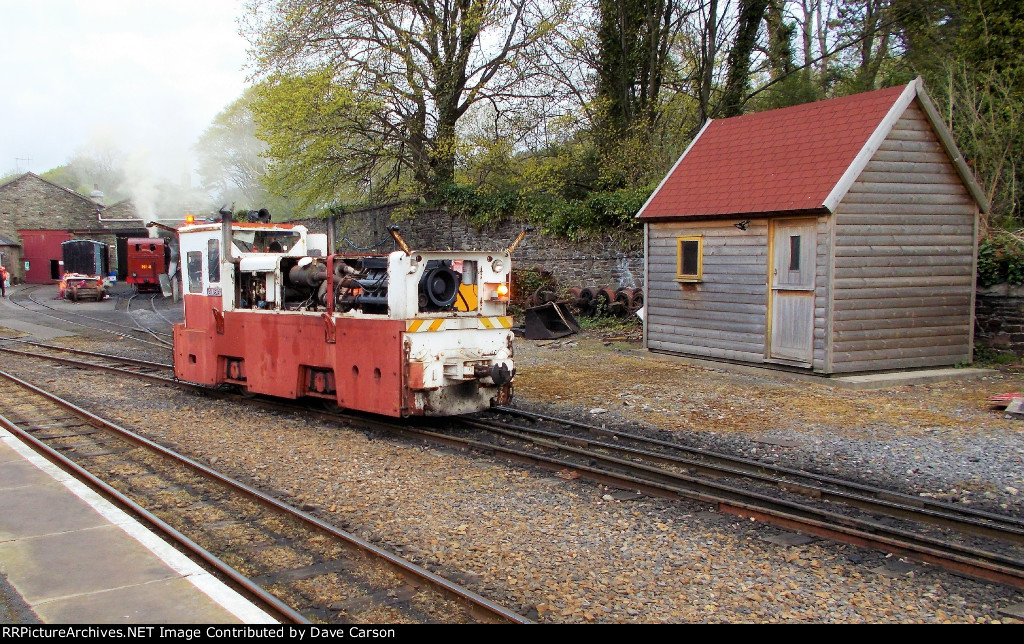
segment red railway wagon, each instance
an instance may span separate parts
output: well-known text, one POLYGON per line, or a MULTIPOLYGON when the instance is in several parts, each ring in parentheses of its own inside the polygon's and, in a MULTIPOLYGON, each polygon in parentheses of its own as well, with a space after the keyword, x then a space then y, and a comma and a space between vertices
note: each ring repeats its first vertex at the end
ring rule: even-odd
POLYGON ((126 282, 134 285, 140 291, 157 291, 161 289, 159 276, 166 272, 169 251, 163 238, 128 238, 127 243, 127 271, 126 282))

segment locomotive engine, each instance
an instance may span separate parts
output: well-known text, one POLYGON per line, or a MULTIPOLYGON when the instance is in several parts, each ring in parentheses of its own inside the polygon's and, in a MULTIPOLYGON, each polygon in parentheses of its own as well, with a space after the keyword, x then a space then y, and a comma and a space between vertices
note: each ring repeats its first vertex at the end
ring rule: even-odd
POLYGON ((208 385, 232 384, 244 392, 289 398, 312 397, 340 407, 391 416, 463 414, 510 400, 514 373, 511 320, 508 316, 510 251, 421 251, 409 249, 394 232, 403 249, 384 255, 329 254, 327 235, 310 234, 304 226, 281 223, 233 222, 227 216, 223 222, 187 224, 177 230, 185 269, 185 321, 174 328, 175 372, 178 379, 208 385))

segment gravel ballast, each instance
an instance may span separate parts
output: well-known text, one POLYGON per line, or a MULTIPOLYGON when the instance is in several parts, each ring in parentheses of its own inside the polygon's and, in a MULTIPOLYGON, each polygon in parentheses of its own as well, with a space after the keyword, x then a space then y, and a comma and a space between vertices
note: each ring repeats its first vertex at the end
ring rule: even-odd
MULTIPOLYGON (((78 403, 294 504, 541 622, 833 622, 1015 622, 1003 609, 1024 602, 1020 591, 956 576, 932 566, 825 540, 802 539, 770 525, 721 514, 702 504, 638 496, 469 453, 411 443, 387 435, 208 398, 159 385, 143 385, 120 377, 68 368, 43 376, 39 364, 4 356, 4 368, 53 389, 78 403)), ((639 352, 635 339, 609 341, 593 331, 558 342, 517 341, 516 404, 615 426, 669 434, 691 444, 831 473, 1016 514, 1022 513, 1024 438, 1020 423, 988 407, 986 396, 1019 389, 1016 373, 1004 371, 985 379, 865 392, 843 391, 831 386, 696 367, 639 352)), ((82 348, 131 351, 127 342, 74 338, 64 341, 82 348)))

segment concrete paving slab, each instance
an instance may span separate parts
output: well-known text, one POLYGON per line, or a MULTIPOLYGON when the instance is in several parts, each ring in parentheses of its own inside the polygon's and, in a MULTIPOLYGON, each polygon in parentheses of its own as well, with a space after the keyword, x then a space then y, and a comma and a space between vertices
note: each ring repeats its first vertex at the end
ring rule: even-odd
POLYGON ((23 538, 40 536, 61 532, 99 527, 106 523, 102 516, 75 497, 67 494, 63 486, 51 480, 43 484, 27 486, 0 494, 0 542, 23 538))
POLYGON ((176 577, 175 573, 116 526, 103 525, 99 527, 21 539, 0 544, 0 567, 6 575, 9 582, 34 609, 41 603, 79 595, 108 591, 176 577))
MULTIPOLYGON (((50 477, 22 459, 11 450, 0 444, 0 494, 7 496, 16 495, 15 489, 54 483, 50 477), (13 455, 14 458, 7 458, 13 455)), ((2 518, 0 518, 0 525, 2 525, 2 518)))
POLYGON ((947 368, 912 370, 898 372, 841 376, 830 376, 801 371, 750 364, 734 363, 638 349, 634 350, 622 351, 622 353, 648 359, 662 360, 728 372, 795 382, 808 382, 852 390, 884 389, 892 387, 974 379, 998 374, 997 370, 977 368, 947 368))
POLYGON ((1006 406, 1004 418, 1009 418, 1024 419, 1024 398, 1015 398, 1006 406))
POLYGON ((948 368, 888 373, 870 374, 851 376, 834 377, 829 380, 842 387, 855 390, 884 388, 898 386, 914 385, 955 380, 968 380, 997 374, 996 370, 975 368, 948 368))
POLYGON ((65 331, 50 327, 22 321, 16 319, 0 317, 0 326, 30 334, 34 338, 42 340, 48 340, 56 338, 77 335, 73 332, 65 331))
POLYGON ((181 577, 160 581, 46 601, 34 606, 35 613, 44 623, 65 624, 217 624, 242 623, 241 619, 227 613, 223 608, 211 602, 203 595, 197 594, 192 584, 181 577))
POLYGON ((23 461, 22 457, 16 452, 5 444, 4 442, 0 441, 0 463, 4 463, 14 461, 23 461))
POLYGON ((0 429, 0 443, 52 479, 45 485, 34 484, 0 491, 0 524, 7 524, 9 532, 30 533, 30 536, 0 540, 0 579, 7 579, 0 587, 0 608, 13 603, 26 606, 23 623, 34 623, 33 610, 46 623, 118 623, 126 621, 153 623, 275 623, 270 616, 123 511, 33 451, 5 430, 0 429), (52 505, 54 489, 65 492, 57 505, 52 505), (63 529, 55 526, 58 520, 69 521, 63 529), (98 516, 101 526, 94 526, 98 516))

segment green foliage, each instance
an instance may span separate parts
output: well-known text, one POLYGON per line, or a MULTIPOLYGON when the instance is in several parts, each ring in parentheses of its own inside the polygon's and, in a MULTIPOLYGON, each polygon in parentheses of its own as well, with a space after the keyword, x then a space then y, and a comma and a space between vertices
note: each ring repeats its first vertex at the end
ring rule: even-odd
POLYGON ((1020 364, 1021 358, 1011 351, 1002 351, 986 345, 978 341, 975 345, 973 364, 964 366, 982 367, 989 366, 998 366, 1015 365, 1020 364))
POLYGON ((979 242, 978 257, 978 268, 977 272, 979 285, 987 287, 994 284, 1005 283, 1016 285, 1024 285, 1024 242, 1016 235, 1006 232, 998 232, 979 242))
POLYGON ((575 240, 609 232, 626 233, 641 229, 636 215, 654 189, 650 185, 637 188, 626 188, 603 192, 592 192, 583 199, 575 200, 557 200, 540 197, 530 200, 525 210, 527 220, 542 225, 552 233, 575 240))
POLYGON ((642 228, 635 216, 653 190, 653 186, 647 186, 589 193, 581 199, 571 199, 549 192, 518 192, 507 189, 496 191, 478 189, 468 186, 451 184, 438 190, 438 198, 453 212, 478 225, 513 219, 537 226, 542 232, 574 240, 605 234, 628 235, 642 228))
POLYGON ((1020 53, 1024 47, 1024 15, 1017 0, 897 0, 896 5, 907 47, 905 62, 924 77, 929 91, 963 155, 974 172, 991 204, 988 225, 1009 230, 1019 228, 1024 218, 1024 163, 1019 162, 1024 156, 1024 60, 1020 53))
POLYGON ((586 331, 598 331, 608 333, 628 333, 642 330, 642 322, 638 316, 634 315, 630 315, 623 318, 603 316, 601 317, 592 317, 588 316, 576 318, 580 325, 581 330, 586 331))
POLYGON ((337 81, 328 69, 299 75, 277 76, 260 85, 250 106, 258 128, 258 135, 267 145, 266 156, 273 160, 267 168, 266 182, 275 193, 289 196, 300 209, 338 202, 353 203, 368 201, 384 202, 394 197, 393 188, 401 162, 387 143, 375 137, 371 125, 374 115, 384 107, 372 99, 337 81), (376 190, 381 183, 390 185, 387 191, 376 190))
POLYGON ((555 282, 550 272, 534 267, 527 268, 513 268, 511 281, 512 297, 512 303, 520 307, 524 307, 526 299, 530 297, 543 287, 550 287, 554 292, 555 282))

